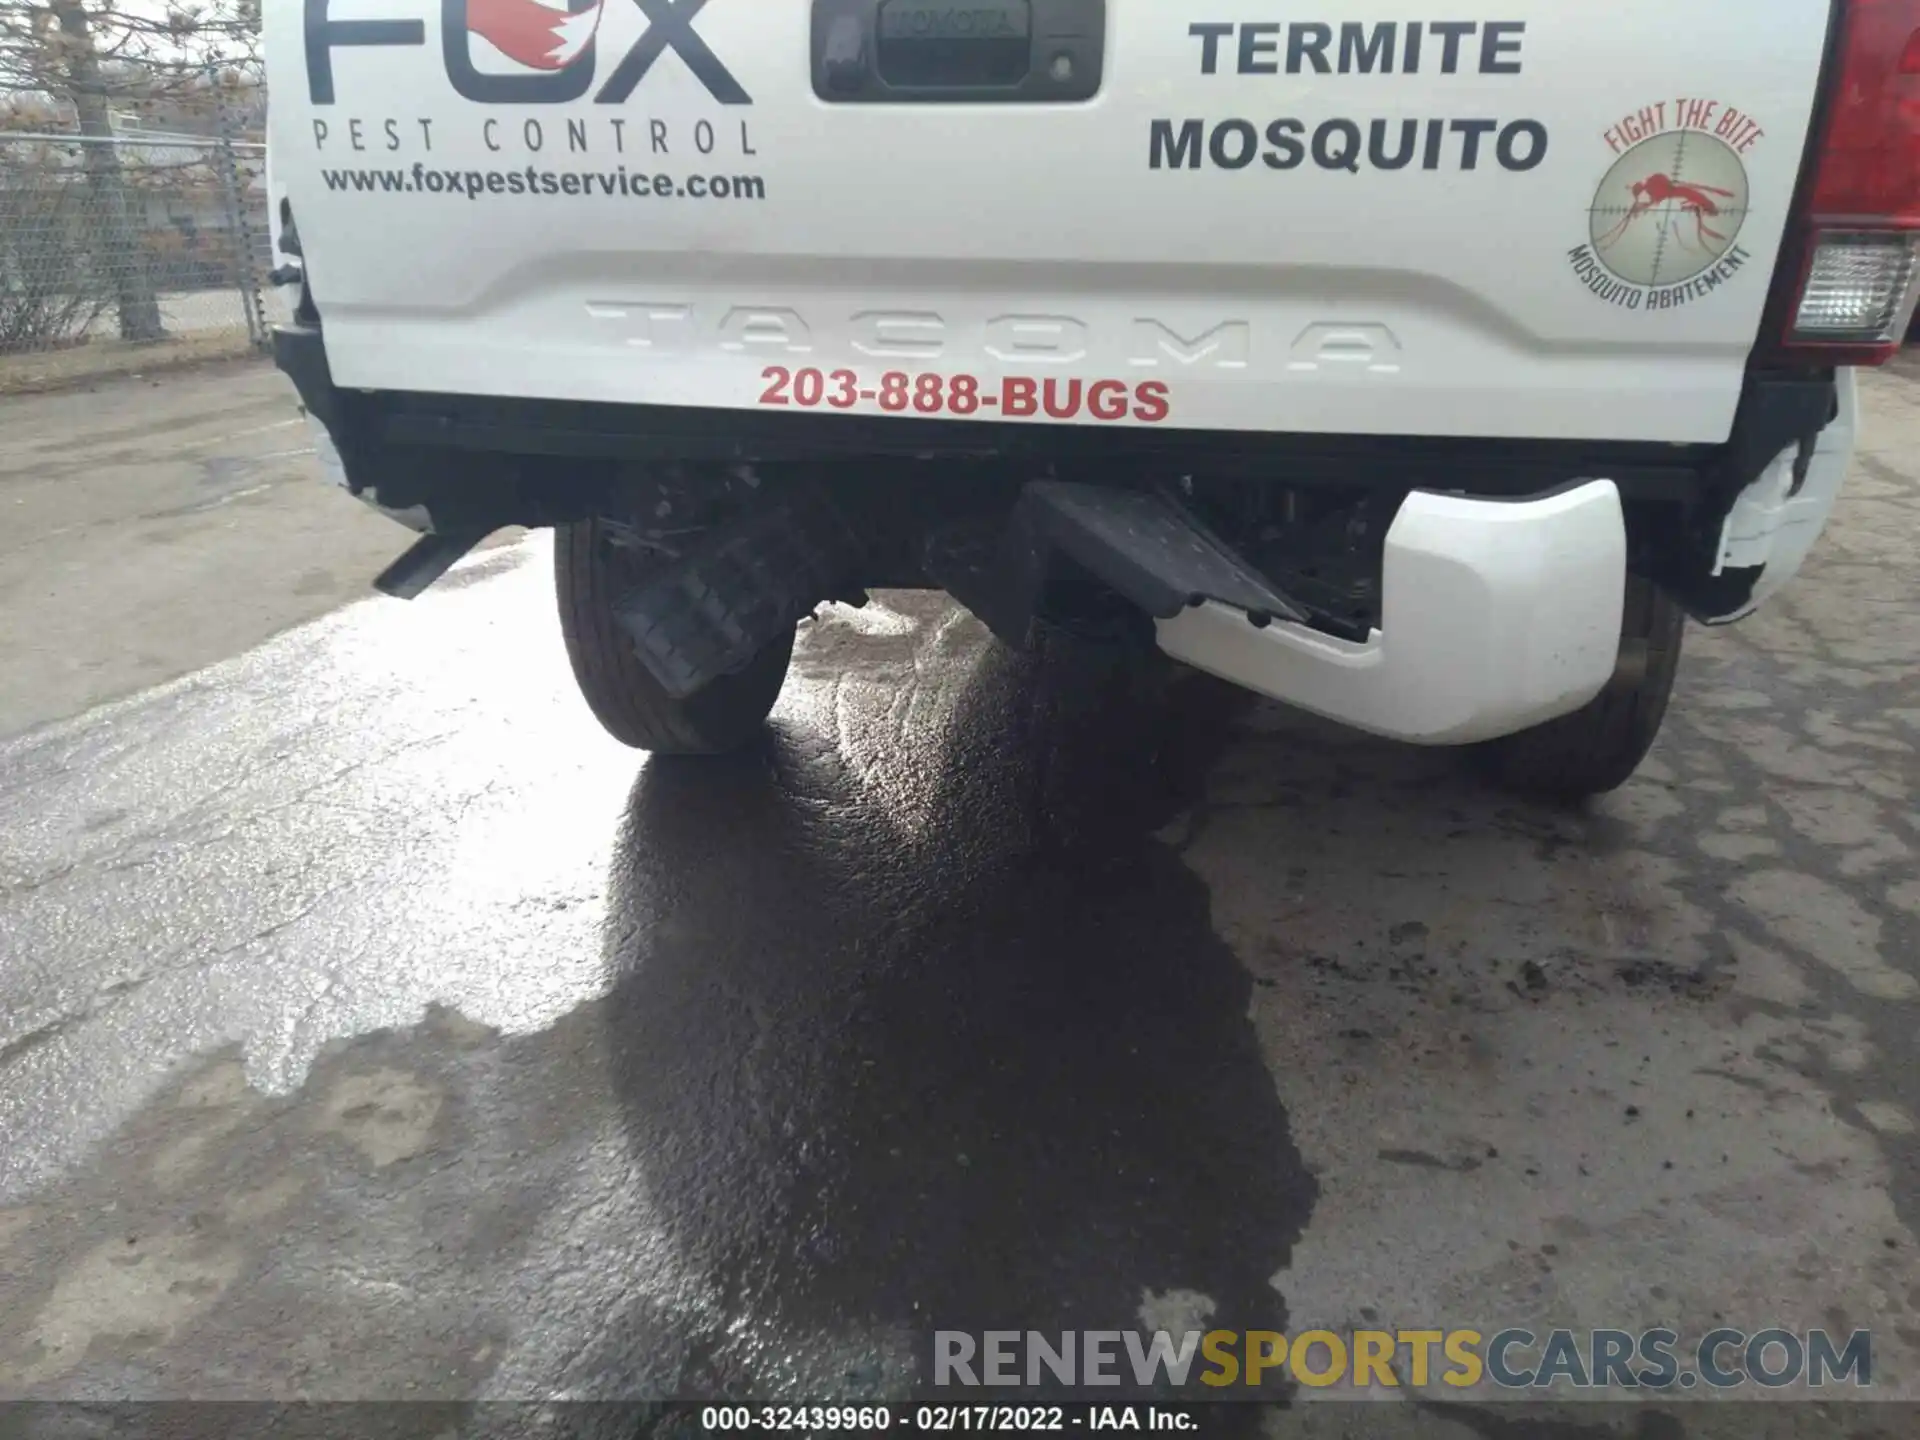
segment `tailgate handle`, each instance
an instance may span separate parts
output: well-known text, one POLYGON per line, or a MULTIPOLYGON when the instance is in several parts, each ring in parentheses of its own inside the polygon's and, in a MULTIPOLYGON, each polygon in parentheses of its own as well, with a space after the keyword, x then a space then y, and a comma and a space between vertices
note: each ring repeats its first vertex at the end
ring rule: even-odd
POLYGON ((831 103, 1058 103, 1087 100, 1099 90, 1104 48, 1105 0, 813 0, 812 63, 816 96, 831 103))
POLYGON ((1032 18, 1028 0, 957 0, 957 4, 933 0, 882 0, 878 13, 878 65, 883 81, 897 87, 999 87, 1017 84, 1027 77, 1032 59, 1032 18))
POLYGON ((865 29, 856 16, 843 15, 834 19, 828 29, 824 51, 817 68, 829 88, 836 93, 847 94, 858 92, 871 78, 865 29))

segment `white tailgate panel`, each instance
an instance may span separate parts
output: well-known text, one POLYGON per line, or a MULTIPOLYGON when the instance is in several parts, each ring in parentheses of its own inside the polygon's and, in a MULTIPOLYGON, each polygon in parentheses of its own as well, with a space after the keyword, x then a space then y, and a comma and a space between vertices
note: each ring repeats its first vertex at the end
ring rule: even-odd
POLYGON ((1104 86, 1093 102, 1063 105, 826 105, 813 94, 803 0, 709 0, 690 26, 751 102, 723 103, 670 45, 617 104, 595 101, 649 26, 638 0, 610 0, 528 49, 543 0, 446 0, 475 32, 446 44, 435 0, 330 0, 334 44, 303 26, 303 0, 266 0, 275 179, 291 194, 335 380, 346 386, 748 409, 761 406, 780 371, 820 371, 813 407, 879 414, 887 372, 940 375, 941 413, 998 419, 1049 393, 1080 422, 1260 430, 1718 441, 1726 436, 1772 274, 1813 103, 1829 10, 1820 0, 1507 0, 1460 39, 1455 73, 1443 73, 1445 34, 1428 30, 1416 73, 1338 73, 1341 24, 1428 26, 1457 14, 1409 0, 1279 10, 1258 0, 1109 0, 1104 86), (548 104, 463 98, 448 75, 455 50, 475 75, 555 86, 577 78, 582 97, 548 104), (1286 64, 1295 21, 1332 27, 1328 73, 1286 64), (342 22, 418 19, 421 43, 344 44, 342 22), (682 192, 717 177, 760 198, 632 195, 639 174, 682 192), (963 374, 992 400, 969 412, 949 403, 963 374), (1471 170, 1458 122, 1491 121, 1471 170), (1398 169, 1374 162, 1394 160, 1409 121, 1415 148, 1398 169), (1365 142, 1351 169, 1338 164, 1351 134, 1365 142), (316 54, 335 96, 317 101, 316 54), (1199 122, 1197 148, 1178 149, 1187 121, 1199 122))

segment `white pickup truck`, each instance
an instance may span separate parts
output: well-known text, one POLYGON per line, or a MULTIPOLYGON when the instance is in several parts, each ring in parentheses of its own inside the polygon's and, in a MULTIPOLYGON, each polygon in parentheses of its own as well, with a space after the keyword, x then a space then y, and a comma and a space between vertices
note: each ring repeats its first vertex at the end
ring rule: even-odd
POLYGON ((1015 645, 1041 628, 1160 651, 1259 693, 1392 738, 1479 748, 1508 782, 1569 797, 1618 786, 1644 757, 1668 704, 1684 620, 1737 621, 1792 578, 1828 518, 1856 439, 1854 368, 1887 362, 1911 320, 1920 272, 1920 0, 1502 0, 1468 11, 1412 0, 1291 6, 1224 0, 264 0, 276 243, 299 306, 275 342, 339 482, 420 536, 377 585, 413 596, 496 527, 554 525, 562 626, 584 697, 612 735, 658 753, 722 752, 750 740, 779 694, 800 618, 877 586, 945 589, 1015 645))

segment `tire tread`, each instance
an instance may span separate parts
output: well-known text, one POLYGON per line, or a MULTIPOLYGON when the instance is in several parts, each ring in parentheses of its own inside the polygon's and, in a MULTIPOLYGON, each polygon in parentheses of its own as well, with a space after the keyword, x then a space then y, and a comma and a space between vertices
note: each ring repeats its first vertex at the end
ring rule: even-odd
POLYGON ((1496 779, 1515 790, 1561 800, 1579 800, 1623 786, 1646 757, 1664 721, 1680 656, 1685 620, 1684 610, 1646 579, 1629 576, 1623 615, 1623 642, 1644 642, 1647 649, 1644 671, 1637 680, 1610 682, 1594 700, 1571 714, 1484 745, 1481 753, 1496 779))

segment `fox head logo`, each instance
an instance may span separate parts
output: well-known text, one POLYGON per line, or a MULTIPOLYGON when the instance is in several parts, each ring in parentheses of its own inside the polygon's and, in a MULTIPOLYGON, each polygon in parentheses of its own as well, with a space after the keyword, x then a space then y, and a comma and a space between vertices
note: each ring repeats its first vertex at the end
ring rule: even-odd
MULTIPOLYGON (((595 84, 595 45, 607 0, 440 0, 442 57, 450 84, 464 99, 485 104, 565 104, 581 100, 595 84), (518 67, 513 74, 477 68, 473 53, 475 36, 486 42, 485 49, 518 67)), ((630 0, 647 24, 623 57, 601 81, 594 104, 623 104, 663 55, 672 51, 717 103, 750 106, 751 97, 693 26, 711 0, 630 0)), ((422 19, 332 19, 329 0, 303 0, 309 94, 314 105, 335 104, 334 51, 344 48, 424 46, 428 40, 422 19)))
POLYGON ((466 29, 489 43, 505 57, 527 68, 544 71, 559 71, 573 64, 585 53, 597 33, 605 0, 597 0, 585 9, 573 10, 567 0, 466 0, 466 29))

